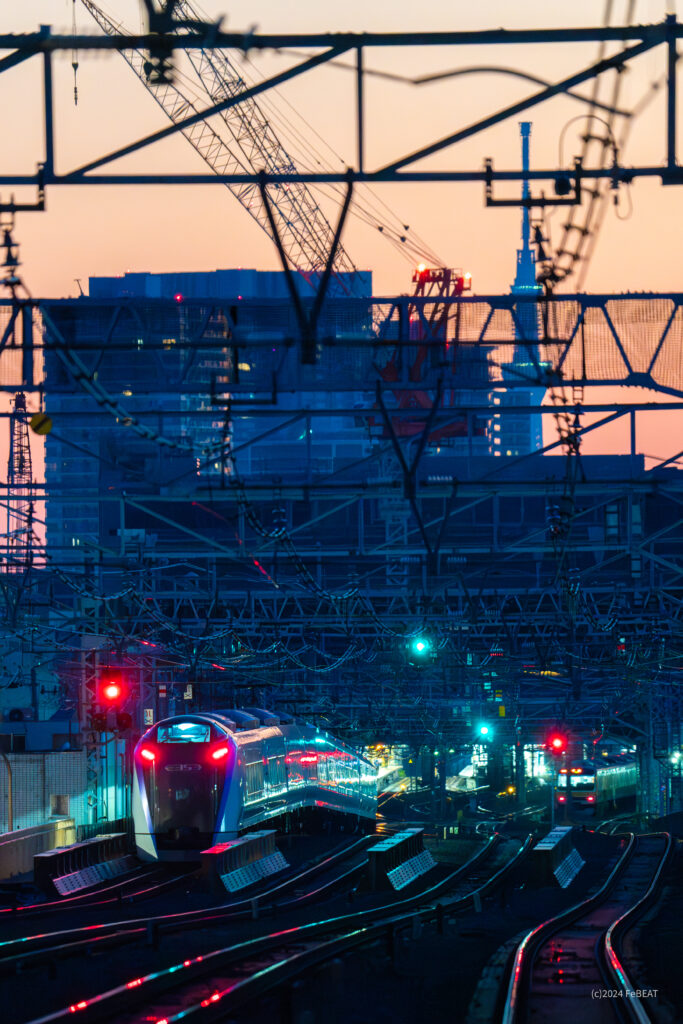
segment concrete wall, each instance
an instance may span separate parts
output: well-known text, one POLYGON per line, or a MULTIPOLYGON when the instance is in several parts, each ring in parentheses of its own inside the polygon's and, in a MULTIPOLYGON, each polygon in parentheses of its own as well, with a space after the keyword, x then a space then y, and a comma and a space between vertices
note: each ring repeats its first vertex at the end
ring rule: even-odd
MULTIPOLYGON (((13 785, 13 824, 15 830, 45 825, 60 818, 68 817, 73 819, 77 825, 87 822, 86 793, 86 751, 80 750, 59 752, 11 753, 7 755, 12 767, 13 785)), ((4 761, 0 758, 0 834, 8 831, 8 774, 4 761)))
POLYGON ((27 875, 33 871, 33 857, 37 854, 74 843, 76 839, 76 828, 73 818, 67 818, 49 823, 0 835, 0 881, 27 875))

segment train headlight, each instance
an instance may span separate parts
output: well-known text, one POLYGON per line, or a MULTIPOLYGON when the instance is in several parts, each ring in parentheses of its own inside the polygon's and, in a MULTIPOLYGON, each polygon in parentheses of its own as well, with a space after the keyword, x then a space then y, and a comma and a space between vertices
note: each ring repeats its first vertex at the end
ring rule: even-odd
POLYGON ((142 747, 140 750, 140 757, 145 761, 151 764, 154 762, 156 756, 155 752, 151 749, 147 747, 142 747))

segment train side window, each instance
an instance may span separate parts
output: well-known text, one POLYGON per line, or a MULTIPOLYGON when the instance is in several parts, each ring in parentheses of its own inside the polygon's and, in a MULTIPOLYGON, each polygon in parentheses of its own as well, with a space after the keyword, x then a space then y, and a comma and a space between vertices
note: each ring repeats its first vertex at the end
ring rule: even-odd
POLYGON ((262 759, 257 762, 245 765, 245 773, 246 803, 255 802, 263 796, 264 774, 262 759))
POLYGON ((264 764, 266 780, 271 791, 275 791, 279 790, 285 785, 286 777, 285 772, 284 755, 276 755, 268 758, 266 763, 264 764))

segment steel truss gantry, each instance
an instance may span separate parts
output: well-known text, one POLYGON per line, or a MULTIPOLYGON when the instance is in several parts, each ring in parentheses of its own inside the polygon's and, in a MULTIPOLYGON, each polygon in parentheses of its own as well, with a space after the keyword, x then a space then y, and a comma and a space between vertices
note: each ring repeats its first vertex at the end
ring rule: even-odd
POLYGON ((579 200, 582 182, 598 179, 610 180, 615 188, 641 177, 656 177, 664 184, 682 184, 683 169, 678 166, 676 118, 677 100, 677 42, 683 34, 683 25, 671 14, 662 23, 648 25, 583 28, 512 30, 501 29, 467 32, 268 34, 223 32, 214 25, 165 34, 115 35, 53 35, 47 25, 35 33, 0 35, 0 50, 10 51, 0 62, 0 72, 5 72, 33 57, 43 60, 45 144, 37 172, 0 174, 0 186, 35 186, 41 193, 54 186, 106 184, 197 184, 218 183, 243 186, 260 184, 375 182, 480 181, 489 191, 495 182, 515 181, 562 182, 557 193, 564 196, 573 188, 579 200), (56 171, 51 58, 60 51, 139 51, 154 55, 163 50, 166 59, 176 51, 286 52, 294 47, 313 55, 250 87, 220 99, 164 128, 62 173, 56 171), (428 144, 395 156, 382 166, 367 169, 365 151, 368 53, 398 51, 412 48, 528 45, 533 46, 610 41, 623 46, 620 50, 537 90, 528 96, 428 144), (231 171, 220 174, 168 173, 114 173, 100 170, 120 158, 146 148, 292 80, 338 60, 347 53, 353 56, 357 84, 349 112, 356 129, 356 159, 345 173, 309 171, 296 172, 265 170, 265 174, 231 171), (625 68, 631 61, 661 46, 666 52, 665 164, 621 166, 616 157, 610 166, 577 166, 530 170, 497 170, 490 161, 483 169, 416 169, 416 164, 510 118, 514 118, 559 95, 575 95, 577 87, 605 73, 625 68))
MULTIPOLYGON (((526 339, 519 296, 453 300, 447 339, 431 334, 427 300, 400 298, 349 307, 353 331, 336 330, 332 300, 325 302, 302 368, 297 347, 302 321, 290 309, 266 341, 249 332, 249 305, 218 304, 111 303, 91 336, 68 334, 69 305, 14 300, 1 326, 2 388, 40 392, 40 357, 59 359, 67 380, 49 393, 61 402, 51 442, 94 453, 73 435, 83 411, 116 440, 174 452, 193 463, 169 478, 141 480, 129 466, 113 492, 98 489, 81 497, 99 511, 115 502, 120 526, 73 558, 59 550, 15 580, 7 580, 6 634, 41 642, 74 663, 74 680, 82 681, 81 650, 102 650, 99 637, 137 668, 145 701, 154 682, 183 676, 222 696, 249 688, 351 731, 385 724, 397 735, 463 735, 464 723, 481 708, 507 707, 508 720, 592 722, 628 738, 680 717, 681 493, 676 468, 646 471, 637 458, 636 417, 653 406, 616 393, 613 404, 585 401, 587 387, 630 385, 658 392, 674 407, 681 396, 681 296, 578 296, 536 303, 539 335, 526 339), (353 464, 319 469, 309 448, 302 475, 242 473, 240 459, 296 422, 309 429, 332 415, 350 415, 371 449, 353 464), (479 462, 468 444, 478 421, 490 422, 494 390, 531 392, 525 411, 556 418, 559 437, 543 450, 563 452, 564 469, 550 474, 539 454, 479 462), (579 453, 588 411, 603 411, 602 424, 629 416, 632 456, 605 485, 579 453), (159 371, 131 396, 102 384, 99 361, 104 344, 108 353, 151 354, 159 371), (436 431, 462 425, 466 462, 436 460, 436 431), (406 657, 406 642, 423 629, 435 640, 435 661, 417 666, 406 657), (194 421, 206 420, 217 444, 199 451, 182 427, 189 402, 194 421), (361 394, 344 408, 316 408, 315 394, 361 394), (193 372, 208 352, 219 365, 209 384, 193 372), (22 618, 12 597, 19 586, 32 592, 31 608, 22 618), (191 478, 216 459, 221 470, 205 487, 191 478), (264 429, 239 441, 237 426, 260 420, 264 429), (469 358, 489 371, 478 381, 462 370, 469 358), (411 377, 421 347, 428 353, 420 379, 411 377), (550 408, 533 400, 535 387, 551 399, 550 408), (38 339, 30 328, 34 316, 46 327, 38 339), (70 414, 65 398, 85 404, 70 414), (408 422, 418 447, 399 428, 408 422), (514 370, 514 348, 526 354, 514 370), (386 528, 388 510, 399 527, 386 528)), ((43 62, 44 151, 37 172, 0 174, 0 186, 36 186, 37 204, 0 204, 1 209, 44 209, 46 190, 64 185, 222 183, 239 187, 328 182, 363 182, 480 181, 489 200, 498 181, 549 182, 579 200, 588 180, 606 179, 615 190, 642 176, 682 184, 677 155, 677 43, 683 28, 673 15, 660 25, 506 32, 280 36, 222 33, 217 26, 187 26, 179 33, 102 37, 40 33, 0 36, 1 73, 34 56, 43 62), (59 50, 146 50, 151 55, 208 46, 245 52, 297 47, 312 51, 309 59, 64 174, 56 168, 52 81, 52 55, 59 50), (611 40, 622 49, 444 137, 368 170, 366 155, 367 52, 390 47, 576 43, 611 40), (345 173, 115 174, 107 169, 113 163, 346 55, 355 57, 356 159, 345 173), (656 46, 666 50, 665 162, 626 168, 615 153, 611 165, 499 170, 489 161, 478 170, 420 168, 419 162, 608 72, 617 72, 656 46)), ((46 497, 55 506, 74 498, 52 486, 46 497)), ((520 412, 499 406, 501 420, 520 412)))
MULTIPOLYGON (((380 727, 416 741, 428 733, 464 742, 472 718, 504 706, 509 730, 517 719, 532 736, 556 720, 593 725, 632 740, 655 713, 644 696, 666 690, 668 705, 678 700, 683 587, 680 555, 683 493, 676 457, 647 471, 638 450, 637 417, 655 409, 679 409, 683 387, 679 363, 683 297, 675 296, 576 296, 536 301, 538 338, 524 342, 521 300, 507 296, 455 300, 445 337, 429 337, 434 310, 412 298, 365 302, 360 322, 375 325, 374 304, 385 313, 382 329, 334 334, 334 324, 359 322, 358 301, 325 306, 316 366, 302 365, 295 347, 296 326, 290 309, 272 306, 267 344, 260 340, 248 302, 232 320, 228 304, 82 300, 28 305, 43 331, 31 341, 48 366, 48 406, 54 421, 47 460, 80 452, 118 473, 114 489, 61 489, 53 470, 46 493, 53 515, 63 505, 96 508, 96 519, 111 526, 80 552, 50 547, 46 564, 35 568, 37 594, 53 593, 48 630, 40 609, 18 627, 44 636, 65 654, 82 647, 82 634, 102 636, 139 677, 147 707, 168 710, 153 694, 155 681, 166 685, 169 699, 180 701, 185 680, 198 684, 203 700, 256 700, 284 705, 348 733, 380 727), (570 422, 541 452, 500 459, 470 452, 474 418, 490 419, 540 414, 570 422), (626 415, 631 421, 632 454, 599 463, 579 452, 589 412, 605 423, 626 415), (346 417, 345 440, 366 448, 361 458, 320 466, 310 442, 333 415, 346 417), (299 443, 302 459, 295 470, 245 471, 244 458, 280 443, 283 454, 299 443), (181 429, 190 396, 192 415, 230 456, 217 472, 200 450, 181 429), (162 450, 169 469, 157 482, 134 472, 135 460, 119 461, 135 441, 139 458, 162 450), (411 665, 409 640, 423 630, 434 640, 434 661, 411 665), (501 377, 514 345, 528 352, 516 375, 501 377), (525 392, 525 405, 493 405, 500 390, 525 392), (591 402, 591 386, 612 386, 612 401, 591 402), (642 402, 626 384, 647 386, 661 402, 642 402), (435 432, 455 420, 466 426, 441 443, 435 432), (294 424, 303 431, 300 442, 279 439, 294 424), (220 370, 195 376, 207 358, 220 370), (128 383, 114 387, 122 359, 128 383), (134 373, 136 358, 149 360, 147 372, 134 373), (407 437, 398 427, 407 421, 418 431, 407 437), (403 403, 403 394, 422 396, 417 404, 403 403), (386 529, 389 513, 402 528, 386 529), (468 372, 484 364, 484 378, 468 372)), ((8 345, 0 357, 13 388, 33 364, 8 345)))

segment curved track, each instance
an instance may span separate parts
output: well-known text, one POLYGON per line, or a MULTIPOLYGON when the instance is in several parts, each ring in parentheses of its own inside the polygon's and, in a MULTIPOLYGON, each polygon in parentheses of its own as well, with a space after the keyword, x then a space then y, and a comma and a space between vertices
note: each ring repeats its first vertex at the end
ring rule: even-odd
POLYGON ((167 969, 133 979, 123 985, 33 1021, 32 1024, 44 1024, 77 1018, 85 1022, 115 1021, 119 1024, 129 1024, 153 1018, 160 1024, 183 1020, 202 1021, 223 1018, 241 1006, 313 966, 359 946, 386 938, 390 949, 395 947, 397 933, 404 928, 421 928, 425 919, 443 923, 444 916, 472 906, 473 901, 488 894, 528 852, 530 840, 501 868, 481 882, 480 866, 501 839, 495 836, 469 861, 440 882, 413 896, 367 910, 289 928, 188 959, 167 969), (456 885, 466 890, 446 895, 456 885))
POLYGON ((138 939, 158 939, 159 934, 222 925, 231 921, 254 917, 255 904, 262 906, 264 911, 272 910, 277 900, 277 907, 290 907, 316 900, 325 892, 350 880, 362 871, 365 865, 364 859, 349 868, 346 864, 329 879, 320 884, 319 875, 364 851, 374 837, 365 836, 309 867, 264 889, 253 892, 248 896, 208 908, 156 916, 87 924, 69 929, 32 935, 0 943, 0 975, 40 966, 44 963, 107 947, 123 945, 138 939), (296 888, 314 879, 313 884, 300 894, 296 888), (294 890, 294 895, 284 901, 280 899, 294 890))
POLYGON ((10 915, 21 918, 34 917, 76 909, 87 909, 108 904, 115 904, 124 900, 128 903, 160 894, 186 880, 191 871, 169 876, 168 872, 155 867, 148 869, 140 869, 113 884, 100 886, 72 896, 30 904, 19 904, 9 907, 0 907, 0 915, 10 915))
POLYGON ((636 1021, 647 1024, 646 998, 639 998, 636 993, 650 991, 639 978, 630 976, 619 951, 620 940, 653 898, 673 848, 672 837, 667 833, 637 836, 630 834, 625 850, 607 881, 594 896, 542 924, 526 935, 515 951, 502 1017, 503 1024, 520 1024, 533 1018, 534 1024, 556 1024, 560 1020, 581 1020, 582 1024, 610 1024, 614 1021, 636 1021))

